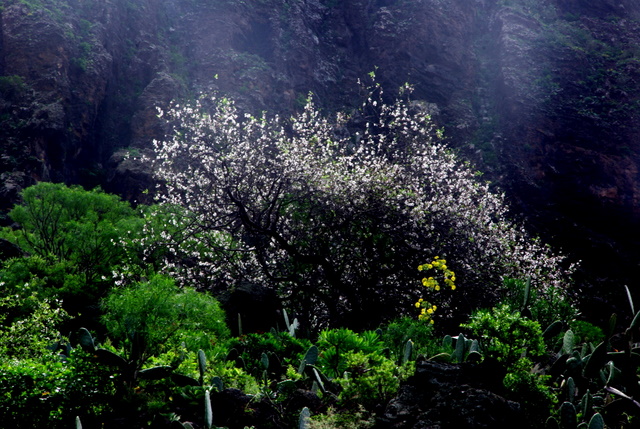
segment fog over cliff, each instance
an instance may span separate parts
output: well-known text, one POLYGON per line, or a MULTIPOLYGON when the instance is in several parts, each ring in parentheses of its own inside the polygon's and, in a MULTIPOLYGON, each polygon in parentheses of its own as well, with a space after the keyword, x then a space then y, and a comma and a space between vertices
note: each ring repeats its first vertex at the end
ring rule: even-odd
POLYGON ((217 91, 235 98, 243 110, 285 113, 298 109, 310 91, 325 110, 349 109, 359 99, 357 80, 373 70, 388 94, 405 82, 415 85, 414 95, 432 114, 434 121, 444 128, 449 144, 470 159, 498 189, 505 191, 516 215, 537 235, 583 262, 576 286, 591 297, 583 309, 588 313, 607 300, 607 309, 624 304, 624 283, 638 291, 640 245, 640 2, 631 0, 32 0, 4 0, 0 12, 0 201, 3 211, 13 203, 21 189, 41 179, 101 187, 141 202, 150 183, 143 166, 125 159, 124 154, 148 149, 153 138, 161 138, 165 130, 156 115, 156 107, 203 92, 217 91))

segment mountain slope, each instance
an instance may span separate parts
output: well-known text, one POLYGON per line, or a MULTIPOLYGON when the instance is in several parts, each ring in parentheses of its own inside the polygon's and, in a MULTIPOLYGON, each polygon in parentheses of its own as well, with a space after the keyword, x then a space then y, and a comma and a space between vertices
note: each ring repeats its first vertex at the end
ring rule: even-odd
POLYGON ((639 151, 640 5, 633 1, 541 0, 512 1, 480 0, 258 0, 254 1, 228 0, 4 0, 1 12, 0 59, 0 193, 4 210, 16 199, 18 191, 38 179, 97 185, 140 201, 148 184, 143 167, 124 159, 123 154, 143 150, 164 132, 155 109, 177 99, 215 90, 235 97, 242 108, 286 113, 299 107, 311 90, 325 109, 349 108, 358 98, 357 80, 376 68, 378 79, 389 92, 406 81, 416 85, 415 95, 444 129, 451 145, 475 162, 479 169, 509 196, 515 212, 524 216, 533 231, 584 261, 583 285, 610 284, 613 296, 623 296, 620 284, 630 283, 638 276, 640 203, 639 151))

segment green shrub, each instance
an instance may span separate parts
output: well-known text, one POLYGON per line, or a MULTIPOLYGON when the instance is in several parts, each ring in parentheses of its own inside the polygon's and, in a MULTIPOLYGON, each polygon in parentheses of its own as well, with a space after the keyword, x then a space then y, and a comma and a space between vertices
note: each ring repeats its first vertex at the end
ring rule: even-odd
POLYGON ((0 365, 0 419, 3 427, 36 428, 72 428, 76 416, 80 416, 86 427, 99 427, 112 411, 115 389, 112 374, 104 368, 95 365, 92 358, 79 349, 73 349, 65 359, 52 353, 41 357, 18 360, 8 360, 0 365))
POLYGON ((297 368, 312 343, 308 340, 291 337, 287 332, 273 332, 263 333, 252 333, 233 340, 229 344, 229 349, 233 351, 233 356, 239 365, 250 374, 260 378, 263 371, 267 369, 270 379, 279 380, 286 372, 289 364, 297 368), (269 363, 267 368, 263 362, 263 354, 267 357, 269 363))
POLYGON ((408 317, 404 317, 390 322, 387 326, 382 328, 381 339, 394 357, 397 363, 401 363, 403 358, 407 341, 411 340, 413 344, 413 350, 412 355, 414 359, 419 355, 430 357, 449 350, 444 348, 442 344, 441 338, 435 338, 433 332, 433 326, 423 321, 408 317))
POLYGON ((586 343, 590 343, 597 345, 605 339, 605 335, 602 329, 596 326, 589 322, 580 320, 574 320, 569 323, 570 328, 574 334, 576 344, 586 343))
POLYGON ((504 364, 508 369, 516 363, 523 356, 537 357, 545 354, 545 347, 542 335, 542 331, 539 323, 521 316, 519 311, 514 311, 507 303, 489 310, 478 310, 471 317, 469 323, 460 326, 468 328, 478 337, 485 356, 493 357, 504 364))
POLYGON ((22 193, 23 202, 12 209, 9 214, 12 220, 21 226, 19 230, 3 229, 0 236, 16 244, 28 255, 4 262, 0 271, 0 278, 4 283, 5 290, 4 295, 19 295, 25 298, 35 291, 43 298, 63 300, 64 308, 73 316, 86 311, 96 313, 99 300, 113 285, 113 272, 117 267, 128 263, 127 253, 120 243, 120 238, 141 233, 142 219, 127 203, 120 200, 117 196, 104 193, 100 190, 86 191, 81 188, 43 182, 25 189, 22 193))
POLYGON ((504 280, 504 292, 502 303, 508 304, 513 308, 528 312, 531 318, 540 323, 541 327, 545 328, 558 320, 566 323, 573 319, 577 315, 577 311, 571 300, 565 291, 552 286, 546 287, 537 287, 533 284, 528 289, 527 281, 518 279, 508 278, 504 280))
POLYGON ((342 388, 339 397, 339 403, 351 410, 357 410, 359 405, 370 411, 379 411, 397 392, 400 386, 400 382, 408 377, 413 371, 414 365, 398 366, 393 360, 386 358, 378 353, 365 353, 361 351, 349 351, 344 354, 344 375, 336 380, 342 388))
POLYGON ((145 282, 141 282, 126 288, 113 290, 105 300, 103 321, 116 347, 122 349, 126 360, 134 363, 137 368, 141 368, 149 358, 179 347, 183 341, 192 352, 200 348, 209 348, 217 342, 228 338, 229 332, 224 320, 224 313, 215 299, 207 295, 188 288, 178 288, 171 279, 158 275, 145 282))
POLYGON ((320 414, 312 416, 309 422, 309 429, 336 429, 341 428, 366 429, 375 427, 375 417, 373 416, 361 407, 356 411, 338 411, 332 408, 331 408, 324 414, 320 414))
POLYGON ((347 360, 348 352, 362 352, 366 354, 377 352, 380 353, 384 350, 384 344, 377 333, 373 331, 366 331, 360 334, 355 333, 349 329, 342 328, 336 329, 325 330, 320 333, 317 344, 318 347, 321 352, 318 365, 328 377, 341 377, 344 372, 347 368, 347 360))
POLYGON ((67 316, 66 312, 60 308, 57 302, 52 303, 47 300, 38 299, 35 293, 23 300, 16 297, 10 297, 0 298, 0 362, 17 359, 27 359, 46 354, 51 346, 60 340, 60 335, 57 327, 67 316), (16 307, 21 307, 19 315, 11 314, 16 307))
POLYGON ((537 374, 532 372, 533 364, 528 358, 522 358, 515 363, 509 373, 507 373, 504 379, 504 384, 508 392, 506 396, 510 399, 520 403, 524 410, 528 423, 527 427, 543 426, 546 420, 557 402, 557 397, 548 384, 551 377, 546 375, 537 374))

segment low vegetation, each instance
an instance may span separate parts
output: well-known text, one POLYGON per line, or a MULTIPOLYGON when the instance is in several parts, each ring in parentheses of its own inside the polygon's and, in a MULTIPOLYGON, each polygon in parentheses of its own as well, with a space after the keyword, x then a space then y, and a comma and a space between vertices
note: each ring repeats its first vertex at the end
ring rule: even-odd
POLYGON ((621 333, 614 317, 604 330, 580 319, 572 296, 568 263, 507 219, 505 201, 439 140, 441 134, 409 99, 409 86, 393 104, 385 104, 381 88, 373 83, 359 111, 333 119, 321 116, 310 99, 303 112, 289 119, 240 115, 229 99, 204 99, 166 113, 176 133, 156 146, 158 205, 133 208, 112 194, 44 182, 22 191, 22 201, 8 214, 20 228, 5 228, 1 235, 4 245, 19 248, 19 254, 1 261, 0 280, 0 419, 6 427, 150 427, 363 428, 377 426, 389 402, 425 360, 451 365, 475 365, 492 362, 502 376, 501 395, 522 405, 525 427, 633 427, 639 420, 637 339, 640 315, 621 333), (280 322, 243 333, 243 315, 225 314, 225 297, 246 282, 272 289, 281 303, 280 322), (237 323, 238 336, 232 336, 228 324, 237 323))

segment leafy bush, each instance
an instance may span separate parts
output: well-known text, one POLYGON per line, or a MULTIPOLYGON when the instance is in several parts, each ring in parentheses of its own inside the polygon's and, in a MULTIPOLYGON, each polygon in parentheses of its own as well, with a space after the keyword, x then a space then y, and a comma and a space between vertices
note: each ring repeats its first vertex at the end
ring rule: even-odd
POLYGON ((145 282, 141 282, 126 288, 113 290, 106 299, 104 303, 105 314, 103 320, 110 336, 117 348, 123 348, 126 361, 132 362, 139 370, 149 358, 179 347, 183 341, 192 352, 200 348, 209 348, 218 341, 228 338, 229 332, 224 320, 224 313, 215 299, 207 295, 188 288, 178 288, 171 279, 158 275, 145 282))
POLYGON ((469 322, 460 326, 468 328, 478 337, 484 354, 497 359, 508 369, 518 362, 523 356, 538 357, 545 353, 545 345, 543 340, 542 331, 539 323, 521 316, 519 311, 515 311, 508 305, 504 304, 489 310, 479 310, 472 315, 469 322))
POLYGON ((330 408, 327 413, 311 416, 309 423, 309 429, 332 429, 343 428, 366 429, 375 427, 375 416, 373 416, 368 413, 362 408, 356 411, 343 411, 339 412, 332 408, 330 408))
POLYGON ((557 402, 557 398, 555 392, 549 387, 551 376, 539 374, 532 372, 533 364, 528 358, 523 358, 518 360, 506 375, 503 382, 507 390, 507 398, 519 402, 523 408, 528 422, 528 427, 533 427, 537 425, 543 426, 547 418, 551 413, 553 408, 557 402))
POLYGON ((576 344, 587 343, 591 343, 595 345, 599 344, 605 339, 605 335, 602 329, 598 327, 589 322, 581 320, 572 320, 570 323, 570 328, 574 335, 576 344))
POLYGON ((64 359, 50 352, 46 355, 18 360, 7 360, 0 364, 0 417, 4 427, 35 428, 67 428, 73 426, 76 416, 80 416, 85 425, 92 427, 98 427, 112 411, 115 390, 112 374, 105 368, 95 366, 92 358, 79 349, 75 349, 64 359))
POLYGON ((120 236, 124 236, 130 227, 127 223, 136 215, 131 207, 114 195, 104 193, 99 190, 86 191, 78 187, 68 187, 62 184, 42 182, 24 190, 21 195, 24 203, 14 207, 9 214, 12 220, 20 224, 21 229, 7 235, 28 252, 55 261, 69 259, 77 263, 79 271, 85 271, 90 279, 99 275, 97 268, 117 259, 121 256, 111 243, 120 236))
POLYGON ((407 341, 411 340, 412 344, 412 358, 414 359, 419 355, 431 357, 448 350, 445 350, 440 339, 435 339, 433 327, 429 324, 417 319, 408 317, 398 319, 394 320, 381 329, 381 339, 384 343, 386 347, 390 349, 397 363, 401 363, 404 358, 404 354, 407 341))
POLYGON ((298 367, 305 353, 312 344, 309 340, 295 338, 285 332, 269 332, 260 334, 252 333, 230 341, 228 346, 231 351, 231 357, 235 357, 235 361, 250 374, 260 378, 263 371, 267 369, 270 379, 279 380, 286 372, 288 364, 298 367), (263 361, 266 355, 267 362, 263 361))
POLYGON ((0 353, 0 362, 13 359, 26 359, 45 354, 61 339, 57 327, 68 315, 59 307, 59 303, 51 303, 47 300, 40 300, 34 293, 25 300, 20 300, 15 297, 0 298, 0 353), (12 317, 11 320, 7 320, 13 308, 18 307, 23 307, 19 316, 12 317))
POLYGON ((339 396, 340 404, 352 410, 357 410, 359 405, 370 411, 381 411, 386 404, 397 392, 400 386, 400 382, 408 377, 414 369, 413 365, 398 366, 391 360, 378 353, 367 353, 360 351, 349 351, 344 354, 344 374, 336 380, 342 388, 339 396))
POLYGON ((347 358, 349 352, 362 352, 366 354, 378 352, 382 352, 384 345, 377 332, 372 331, 368 331, 358 334, 346 328, 325 330, 320 333, 317 343, 318 348, 321 352, 318 364, 329 377, 341 377, 347 369, 347 358))
POLYGON ((508 278, 504 280, 504 290, 502 302, 527 313, 531 319, 540 323, 541 327, 545 328, 557 320, 567 323, 577 316, 577 312, 572 297, 567 295, 566 291, 550 286, 546 288, 543 293, 537 288, 526 281, 518 279, 508 278))
POLYGON ((66 310, 74 316, 93 306, 92 312, 96 313, 99 300, 112 286, 112 271, 127 260, 125 249, 118 245, 120 237, 136 234, 142 227, 142 219, 127 203, 120 200, 117 196, 104 193, 100 190, 86 191, 78 187, 68 187, 64 185, 43 182, 25 189, 22 193, 23 202, 12 209, 8 215, 22 227, 17 230, 6 228, 2 231, 2 237, 18 245, 27 255, 4 262, 0 273, 7 295, 18 294, 25 297, 36 291, 44 298, 61 299, 66 310))

